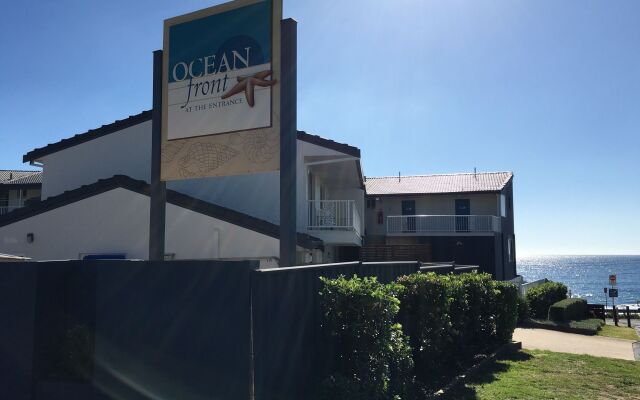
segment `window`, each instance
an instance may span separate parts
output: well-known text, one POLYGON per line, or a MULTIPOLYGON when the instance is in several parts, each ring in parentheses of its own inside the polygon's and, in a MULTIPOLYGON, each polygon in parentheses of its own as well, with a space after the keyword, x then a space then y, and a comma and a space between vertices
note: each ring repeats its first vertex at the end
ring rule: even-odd
POLYGON ((379 224, 383 224, 384 222, 384 220, 383 211, 381 210, 377 212, 377 223, 379 224))
POLYGON ((369 209, 375 209, 376 207, 376 198, 370 197, 366 199, 366 207, 369 209))
POLYGON ((514 260, 514 255, 515 251, 514 244, 514 240, 511 236, 510 238, 509 236, 507 246, 508 256, 508 260, 509 262, 513 262, 514 260))
POLYGON ((506 196, 503 194, 501 194, 500 197, 500 213, 501 217, 506 217, 506 205, 507 207, 506 200, 506 196))
POLYGON ((315 182, 313 174, 309 171, 308 174, 308 200, 315 200, 315 182))

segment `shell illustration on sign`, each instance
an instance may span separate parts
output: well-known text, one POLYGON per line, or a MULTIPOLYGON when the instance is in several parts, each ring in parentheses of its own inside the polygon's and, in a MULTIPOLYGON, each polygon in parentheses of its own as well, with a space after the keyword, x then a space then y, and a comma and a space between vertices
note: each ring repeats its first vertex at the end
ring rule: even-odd
POLYGON ((164 143, 161 150, 161 154, 163 162, 167 163, 171 163, 184 147, 187 143, 183 141, 175 141, 173 142, 168 142, 164 143))
POLYGON ((243 151, 246 157, 252 162, 261 164, 269 161, 278 153, 279 147, 279 137, 272 134, 271 135, 264 132, 257 132, 253 133, 248 133, 243 135, 243 151))
POLYGON ((191 145, 187 151, 186 155, 178 160, 180 174, 184 177, 202 176, 214 171, 239 154, 239 152, 232 148, 224 145, 198 142, 191 145))
POLYGON ((237 77, 238 83, 220 98, 222 99, 226 99, 239 93, 244 92, 247 103, 250 107, 254 107, 255 101, 254 96, 255 86, 268 87, 275 85, 278 80, 266 80, 265 78, 271 76, 273 70, 267 70, 258 72, 251 76, 245 77, 237 77))

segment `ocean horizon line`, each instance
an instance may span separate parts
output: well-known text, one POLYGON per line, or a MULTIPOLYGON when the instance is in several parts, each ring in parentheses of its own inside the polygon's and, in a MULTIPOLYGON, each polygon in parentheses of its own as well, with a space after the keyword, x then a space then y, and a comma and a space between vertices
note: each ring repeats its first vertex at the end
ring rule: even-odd
POLYGON ((539 254, 534 254, 516 255, 516 260, 520 258, 543 257, 612 257, 619 256, 632 257, 636 256, 636 257, 640 256, 640 253, 633 254, 631 253, 610 253, 588 254, 550 254, 543 253, 539 254))

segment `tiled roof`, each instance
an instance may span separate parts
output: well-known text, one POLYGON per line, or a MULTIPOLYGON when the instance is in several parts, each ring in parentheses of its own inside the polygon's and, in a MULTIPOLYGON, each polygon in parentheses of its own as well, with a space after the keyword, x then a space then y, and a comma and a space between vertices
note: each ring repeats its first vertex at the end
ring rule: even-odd
MULTIPOLYGON (((124 129, 151 120, 152 116, 151 110, 147 110, 122 120, 118 120, 110 124, 78 134, 66 139, 32 150, 23 156, 23 162, 28 162, 35 161, 42 157, 77 145, 124 129)), ((306 132, 298 131, 298 139, 304 141, 341 152, 356 157, 360 158, 360 150, 356 147, 341 143, 314 135, 307 134, 306 132)))
POLYGON ((479 192, 496 192, 502 190, 513 176, 512 172, 480 172, 476 173, 442 174, 430 175, 379 177, 367 177, 365 181, 366 191, 367 195, 417 194, 433 194, 479 192))
POLYGON ((0 170, 0 185, 38 185, 42 184, 42 171, 33 171, 11 170, 0 170))
MULTIPOLYGON (((144 181, 138 180, 122 175, 116 175, 111 178, 100 180, 92 184, 83 186, 26 206, 0 216, 0 227, 4 226, 86 199, 117 188, 122 188, 148 196, 150 195, 150 185, 144 181)), ((280 234, 279 225, 224 207, 208 202, 171 190, 166 190, 166 198, 168 203, 242 227, 278 239, 280 234)), ((322 247, 322 240, 303 233, 297 233, 297 244, 304 248, 310 249, 322 247)))

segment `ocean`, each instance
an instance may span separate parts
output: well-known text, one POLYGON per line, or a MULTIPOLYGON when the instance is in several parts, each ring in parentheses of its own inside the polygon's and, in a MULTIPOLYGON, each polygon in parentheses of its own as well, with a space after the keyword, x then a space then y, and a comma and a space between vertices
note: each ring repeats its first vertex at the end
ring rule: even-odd
MULTIPOLYGON (((528 282, 544 278, 563 283, 569 288, 573 297, 585 298, 589 303, 605 304, 605 297, 604 288, 609 287, 608 280, 610 274, 617 274, 617 286, 619 295, 614 304, 637 304, 640 300, 640 256, 532 256, 528 257, 517 257, 517 272, 528 282)), ((607 299, 609 305, 611 305, 611 299, 607 299)))

